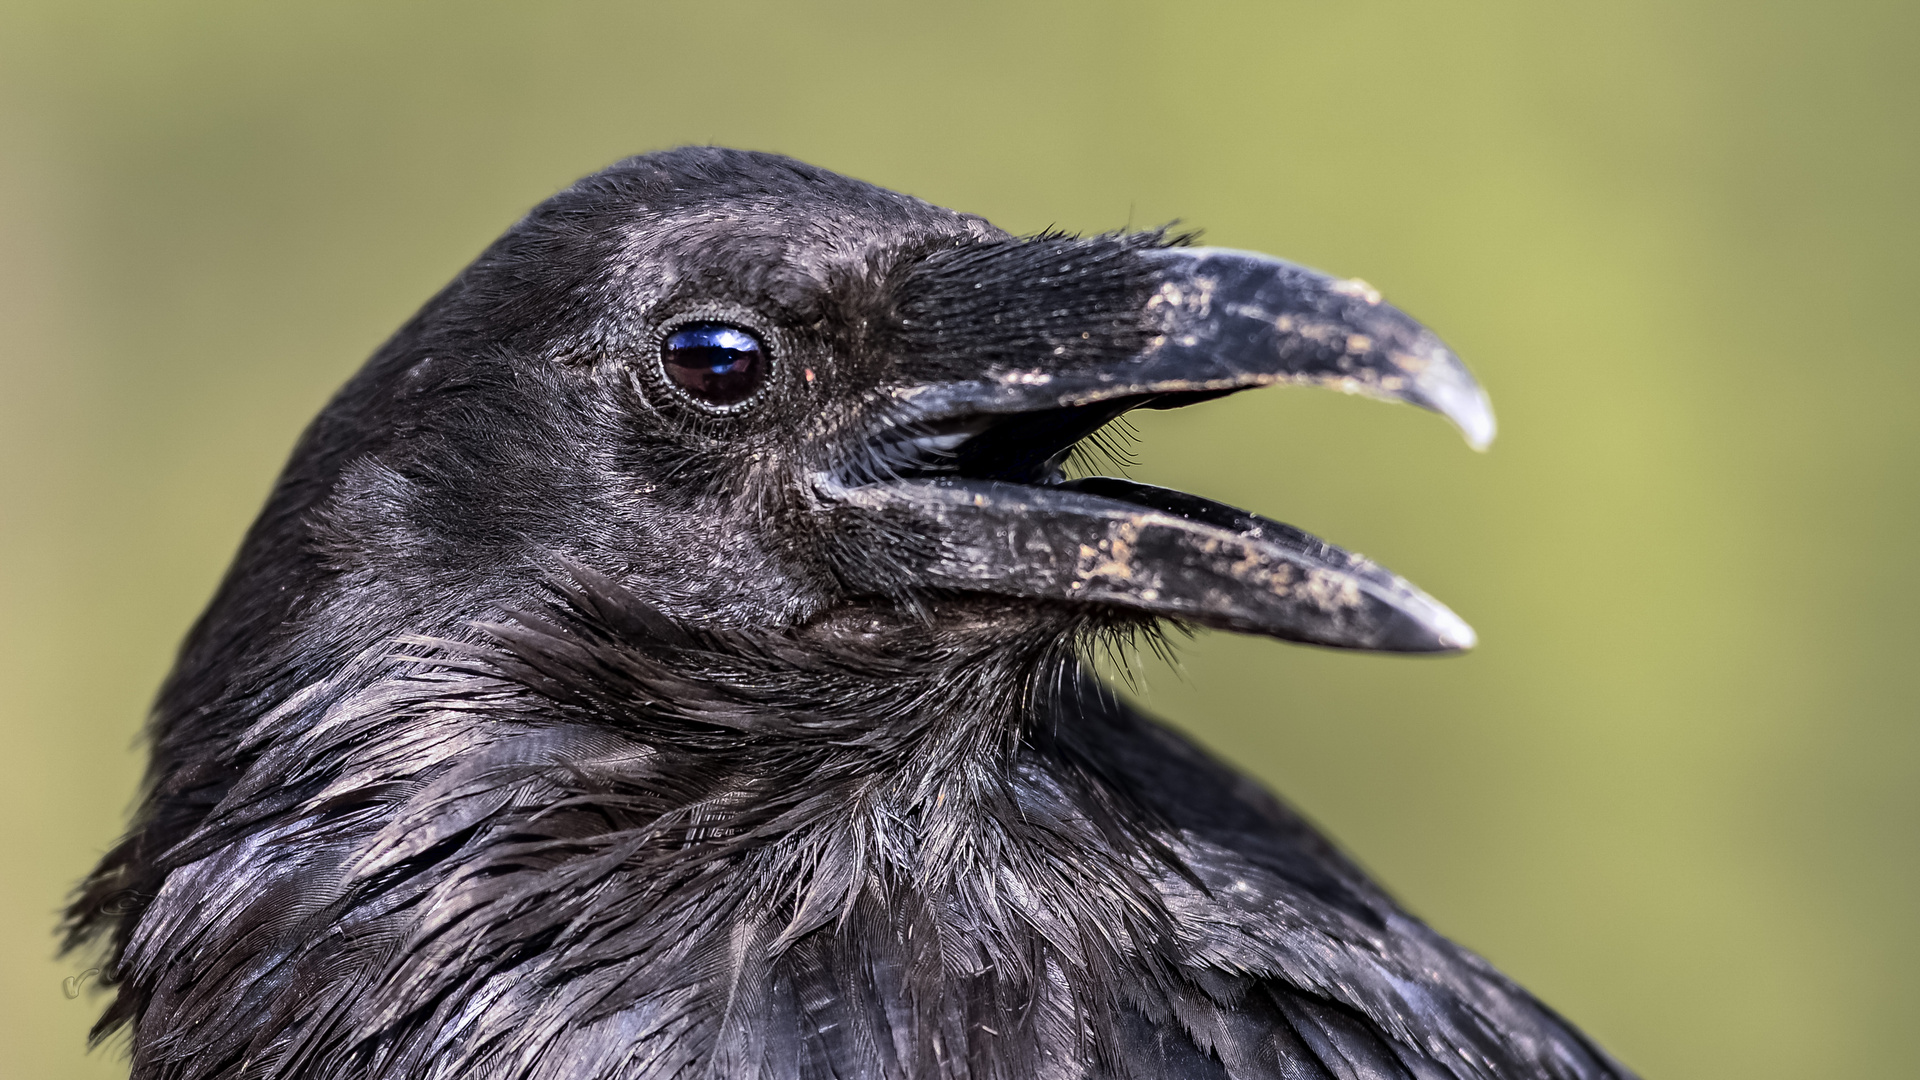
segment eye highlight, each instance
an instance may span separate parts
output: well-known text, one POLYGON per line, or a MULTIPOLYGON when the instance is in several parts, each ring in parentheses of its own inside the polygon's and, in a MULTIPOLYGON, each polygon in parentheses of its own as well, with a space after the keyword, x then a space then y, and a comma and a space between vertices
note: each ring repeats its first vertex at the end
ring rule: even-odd
POLYGON ((761 387, 770 366, 768 353, 757 336, 748 331, 721 323, 695 323, 681 327, 665 338, 661 346, 663 370, 668 380, 697 402, 714 407, 732 406, 747 400, 761 387))

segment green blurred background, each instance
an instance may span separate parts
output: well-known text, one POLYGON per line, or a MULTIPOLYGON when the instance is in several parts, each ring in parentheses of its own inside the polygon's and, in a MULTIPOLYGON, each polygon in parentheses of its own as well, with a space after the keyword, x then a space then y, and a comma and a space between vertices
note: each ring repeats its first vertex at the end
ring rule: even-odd
POLYGON ((1536 990, 1651 1078, 1896 1077, 1920 1073, 1915 679, 1916 371, 1920 4, 1543 4, 1488 1, 1444 4, 180 4, 10 3, 0 7, 0 804, 7 827, 0 951, 0 1074, 34 1079, 123 1075, 117 1056, 81 1052, 98 1000, 67 997, 48 933, 62 895, 120 829, 140 770, 134 734, 175 642, 205 599, 304 421, 384 336, 527 206, 616 156, 693 141, 777 150, 1026 230, 1188 222, 1217 244, 1259 249, 1371 281, 1455 344, 1493 392, 1503 434, 1482 457, 1433 417, 1330 394, 1277 390, 1142 420, 1136 475, 1258 509, 1374 555, 1454 605, 1483 635, 1476 654, 1442 662, 1336 655, 1209 633, 1185 648, 1184 675, 1149 665, 1144 694, 1155 708, 1293 797, 1422 914, 1536 990))

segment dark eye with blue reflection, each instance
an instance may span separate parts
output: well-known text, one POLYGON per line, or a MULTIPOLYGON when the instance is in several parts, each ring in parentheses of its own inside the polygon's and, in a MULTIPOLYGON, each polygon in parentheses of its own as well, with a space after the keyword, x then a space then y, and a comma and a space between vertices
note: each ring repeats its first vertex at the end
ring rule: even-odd
POLYGON ((737 404, 752 396, 764 381, 769 366, 767 353, 758 338, 748 331, 718 323, 697 323, 682 327, 668 336, 662 344, 663 366, 667 378, 694 399, 710 406, 727 406, 737 404))

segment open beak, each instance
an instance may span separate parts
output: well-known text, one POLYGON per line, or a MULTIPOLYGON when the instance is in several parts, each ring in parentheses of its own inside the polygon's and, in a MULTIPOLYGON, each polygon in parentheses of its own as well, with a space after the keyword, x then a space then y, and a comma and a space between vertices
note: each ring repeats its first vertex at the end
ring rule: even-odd
POLYGON ((1263 255, 1218 249, 1154 247, 1126 253, 1138 262, 1142 348, 1122 359, 1080 364, 1043 355, 1031 366, 998 364, 985 378, 934 381, 897 395, 906 403, 871 441, 861 469, 823 472, 814 479, 837 537, 836 570, 854 591, 950 590, 1129 609, 1199 624, 1333 647, 1396 652, 1451 652, 1472 647, 1476 635, 1460 618, 1407 581, 1362 558, 1284 524, 1187 494, 1111 478, 1065 479, 1061 468, 1072 445, 1131 408, 1175 408, 1257 386, 1304 383, 1419 405, 1450 418, 1477 449, 1491 442, 1495 423, 1486 397, 1462 363, 1432 334, 1359 281, 1343 281, 1263 255))

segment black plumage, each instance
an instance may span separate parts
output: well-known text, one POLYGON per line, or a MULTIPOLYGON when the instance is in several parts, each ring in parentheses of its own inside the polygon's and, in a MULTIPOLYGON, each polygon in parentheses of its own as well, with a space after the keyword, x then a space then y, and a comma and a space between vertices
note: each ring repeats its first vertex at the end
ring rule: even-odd
POLYGON ((1122 702, 1087 671, 1088 650, 1171 619, 1346 647, 1444 651, 1472 643, 1464 623, 1398 577, 1283 525, 1178 493, 1062 472, 1071 449, 1128 408, 1176 406, 1271 382, 1323 383, 1441 410, 1481 442, 1492 433, 1483 397, 1445 347, 1367 288, 1259 257, 1187 247, 1166 234, 1010 237, 985 222, 776 156, 700 148, 629 158, 535 208, 399 331, 313 422, 161 693, 152 725, 150 786, 134 827, 84 885, 69 914, 69 944, 102 941, 115 994, 98 1032, 127 1028, 140 1080, 264 1077, 1616 1077, 1627 1073, 1526 992, 1401 910, 1312 829, 1252 783, 1122 702), (683 331, 760 383, 745 399, 686 390, 673 366, 683 331))

